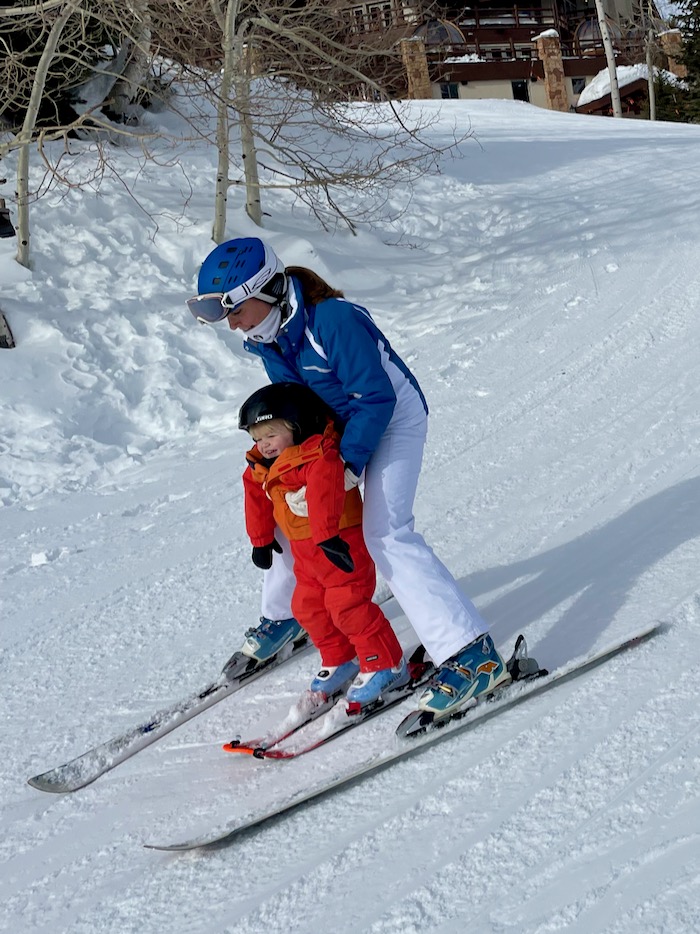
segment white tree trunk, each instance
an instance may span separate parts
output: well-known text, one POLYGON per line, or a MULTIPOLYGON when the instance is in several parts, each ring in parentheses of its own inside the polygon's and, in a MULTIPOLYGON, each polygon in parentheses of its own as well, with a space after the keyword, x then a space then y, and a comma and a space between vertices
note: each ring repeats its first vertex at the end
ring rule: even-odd
POLYGON ((221 73, 221 82, 217 104, 216 144, 217 148, 217 169, 215 191, 214 221, 212 231, 212 240, 218 244, 224 241, 227 216, 227 196, 229 184, 229 114, 228 105, 235 72, 239 66, 236 61, 233 37, 239 6, 238 0, 230 0, 227 7, 225 20, 222 25, 223 39, 222 45, 223 55, 223 65, 221 73))
POLYGON ((653 55, 654 33, 653 29, 649 29, 646 44, 646 59, 648 79, 649 120, 656 121, 656 115, 655 81, 654 80, 655 74, 653 60, 653 55))
POLYGON ((68 0, 53 24, 35 72, 31 95, 19 137, 21 145, 18 150, 17 187, 18 227, 17 231, 18 241, 17 261, 29 269, 30 261, 29 196, 29 148, 35 127, 38 112, 45 86, 49 66, 54 56, 62 32, 71 16, 80 5, 82 0, 68 0))
POLYGON ((250 91, 251 72, 250 63, 250 50, 243 47, 242 39, 238 38, 240 52, 239 65, 235 80, 236 102, 240 120, 241 149, 243 162, 246 194, 246 213, 256 225, 262 226, 262 214, 258 162, 252 122, 250 91))
POLYGON ((152 35, 149 0, 131 0, 129 6, 135 14, 139 27, 138 35, 133 38, 127 64, 120 78, 116 81, 113 91, 114 102, 112 109, 125 120, 129 105, 133 102, 140 88, 144 87, 147 79, 150 61, 149 57, 152 35))
POLYGON ((261 226, 262 216, 256 147, 252 127, 250 96, 250 64, 244 36, 236 31, 240 2, 232 0, 227 6, 223 32, 223 46, 224 60, 217 112, 217 131, 216 136, 218 155, 215 201, 215 215, 212 236, 215 243, 224 241, 227 212, 227 194, 230 184, 229 173, 230 141, 229 103, 232 89, 235 95, 235 109, 240 122, 241 144, 246 193, 246 212, 257 225, 261 226))
POLYGON ((611 101, 614 117, 622 117, 622 112, 619 88, 618 84, 614 51, 605 15, 603 0, 595 0, 595 5, 609 73, 611 93, 611 101))

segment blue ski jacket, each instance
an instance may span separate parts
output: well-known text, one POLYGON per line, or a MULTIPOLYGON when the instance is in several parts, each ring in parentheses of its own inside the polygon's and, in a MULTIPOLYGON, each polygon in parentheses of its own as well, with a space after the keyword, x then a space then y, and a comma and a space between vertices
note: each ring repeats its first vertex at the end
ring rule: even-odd
POLYGON ((261 357, 271 382, 293 381, 307 384, 334 410, 343 428, 340 450, 342 459, 357 476, 361 473, 376 448, 398 406, 415 402, 416 394, 426 414, 429 408, 414 376, 393 349, 366 309, 343 299, 330 298, 313 305, 305 305, 299 281, 291 276, 288 297, 290 312, 274 343, 267 344, 246 340, 243 345, 247 351, 261 357))

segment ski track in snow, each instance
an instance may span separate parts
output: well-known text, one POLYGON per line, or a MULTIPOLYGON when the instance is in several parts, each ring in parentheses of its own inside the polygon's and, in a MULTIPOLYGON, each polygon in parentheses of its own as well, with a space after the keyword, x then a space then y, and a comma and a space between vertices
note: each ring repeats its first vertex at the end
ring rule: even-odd
MULTIPOLYGON (((236 430, 236 405, 265 378, 225 330, 192 328, 181 308, 209 242, 211 170, 203 150, 185 155, 196 182, 184 228, 167 219, 180 178, 147 171, 141 200, 163 219, 154 244, 123 190, 111 186, 99 200, 75 191, 37 220, 37 267, 30 276, 7 266, 17 290, 1 298, 20 343, 0 372, 5 430, 0 442, 1 614, 0 930, 18 934, 196 934, 333 931, 379 934, 446 934, 464 926, 475 934, 684 934, 700 930, 700 741, 696 649, 700 632, 700 396, 696 377, 700 348, 700 178, 697 128, 554 114, 504 102, 469 102, 468 112, 481 143, 416 185, 406 214, 376 231, 323 235, 281 194, 269 231, 288 261, 315 266, 375 315, 426 389, 433 416, 415 518, 418 526, 478 604, 506 650, 522 630, 534 655, 550 669, 658 619, 669 623, 664 633, 579 678, 336 795, 307 805, 222 849, 171 855, 143 850, 142 843, 176 841, 235 822, 356 765, 392 739, 405 705, 299 760, 278 764, 223 755, 219 745, 236 734, 257 735, 286 711, 318 663, 312 653, 277 669, 72 796, 47 796, 24 785, 27 778, 111 737, 213 678, 257 616, 259 581, 243 531, 240 474, 245 440, 236 430), (47 287, 58 297, 62 314, 40 302, 47 287)), ((416 638, 393 600, 385 606, 405 645, 416 638)), ((408 202, 400 189, 388 195, 388 209, 408 202)), ((236 214, 236 232, 252 232, 236 214)))

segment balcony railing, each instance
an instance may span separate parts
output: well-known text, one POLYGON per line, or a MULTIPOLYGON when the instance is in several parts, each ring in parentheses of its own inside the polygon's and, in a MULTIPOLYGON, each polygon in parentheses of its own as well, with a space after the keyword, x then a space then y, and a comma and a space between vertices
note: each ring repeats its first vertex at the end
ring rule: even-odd
MULTIPOLYGON (((537 7, 529 4, 521 8, 516 5, 500 8, 467 8, 460 17, 450 21, 462 29, 471 31, 475 28, 517 28, 526 27, 549 28, 556 26, 558 19, 556 11, 549 7, 537 7)), ((374 5, 369 11, 362 8, 355 9, 349 20, 352 33, 379 32, 397 28, 416 28, 423 22, 414 15, 391 3, 374 5)))
POLYGON ((516 28, 523 27, 552 28, 557 24, 558 18, 553 8, 539 8, 528 5, 522 8, 515 6, 498 9, 489 8, 481 9, 477 7, 466 10, 456 23, 464 32, 465 28, 470 31, 476 28, 516 28))
MULTIPOLYGON (((459 27, 465 39, 464 43, 446 40, 427 43, 426 51, 429 63, 435 64, 446 59, 475 56, 484 61, 508 61, 538 59, 532 38, 547 29, 556 29, 560 37, 564 58, 597 57, 603 51, 602 41, 597 38, 582 40, 575 38, 576 30, 582 20, 578 17, 564 17, 556 4, 544 7, 524 4, 500 7, 475 6, 464 9, 459 17, 450 21, 459 27)), ((357 41, 363 34, 395 31, 409 37, 420 24, 399 5, 389 1, 375 5, 368 13, 366 8, 357 8, 351 21, 352 33, 357 41)), ((621 63, 638 60, 640 49, 638 41, 619 37, 613 41, 621 63)))

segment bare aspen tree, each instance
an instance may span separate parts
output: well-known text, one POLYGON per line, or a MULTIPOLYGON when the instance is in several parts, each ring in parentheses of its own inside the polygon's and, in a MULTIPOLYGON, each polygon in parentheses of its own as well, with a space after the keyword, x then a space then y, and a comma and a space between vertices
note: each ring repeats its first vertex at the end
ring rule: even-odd
POLYGON ((221 30, 222 64, 220 94, 216 107, 217 117, 216 133, 217 167, 215 186, 214 219, 211 238, 217 243, 222 242, 226 218, 226 211, 229 183, 230 129, 228 102, 237 65, 233 37, 234 27, 239 5, 237 0, 228 3, 225 17, 218 2, 211 0, 212 13, 221 30))
POLYGON ((5 55, 0 58, 0 85, 3 89, 0 117, 8 131, 0 141, 0 157, 17 150, 18 263, 27 266, 30 258, 29 205, 41 193, 30 191, 30 152, 34 147, 45 168, 43 191, 53 184, 80 185, 59 170, 58 162, 69 153, 68 140, 71 135, 89 137, 98 141, 96 162, 91 176, 87 179, 83 170, 83 184, 92 183, 103 174, 106 163, 105 149, 100 143, 101 138, 124 139, 128 136, 144 144, 147 137, 143 132, 128 133, 103 115, 101 107, 113 107, 112 118, 119 120, 129 96, 144 92, 151 61, 147 0, 134 0, 126 4, 111 0, 95 4, 80 0, 51 0, 45 3, 0 8, 1 40, 5 55), (65 99, 72 88, 76 92, 91 75, 99 76, 102 93, 89 103, 76 100, 71 107, 65 99), (96 69, 100 47, 111 37, 117 48, 110 66, 96 69), (49 159, 47 144, 58 139, 64 140, 64 152, 49 159), (117 90, 120 82, 129 91, 117 90))
POLYGON ((213 70, 193 85, 197 93, 217 100, 217 146, 219 150, 214 238, 218 243, 224 236, 226 201, 221 192, 227 161, 221 156, 230 143, 222 137, 230 128, 238 131, 243 178, 229 178, 229 185, 245 184, 245 211, 259 225, 264 215, 262 196, 284 188, 306 203, 325 226, 341 218, 353 231, 356 222, 369 217, 358 213, 347 197, 348 192, 373 189, 377 192, 376 210, 382 210, 392 184, 436 167, 439 156, 470 135, 469 131, 459 133, 439 147, 430 143, 425 132, 438 115, 412 110, 390 100, 403 81, 402 61, 394 43, 384 41, 381 32, 368 31, 352 17, 356 6, 347 0, 308 0, 303 5, 290 0, 270 0, 264 2, 208 0, 221 30, 218 76, 213 70))
MULTIPOLYGON (((143 159, 152 158, 143 129, 124 125, 139 114, 131 105, 146 92, 155 63, 164 60, 169 82, 178 78, 178 99, 194 137, 215 147, 214 217, 212 231, 216 243, 225 237, 229 189, 245 192, 244 210, 260 226, 265 215, 263 196, 274 207, 274 196, 285 191, 303 202, 327 228, 341 221, 353 231, 358 222, 386 215, 393 185, 437 169, 441 157, 471 135, 469 127, 443 132, 439 144, 431 143, 427 130, 440 118, 436 108, 411 108, 397 100, 405 76, 395 43, 355 19, 351 0, 135 0, 49 0, 45 3, 0 9, 0 23, 9 16, 27 23, 32 16, 41 25, 36 43, 43 49, 41 59, 68 88, 82 88, 87 76, 92 76, 90 86, 71 111, 34 124, 28 102, 41 96, 41 72, 19 54, 0 59, 0 83, 17 90, 10 104, 16 113, 24 108, 22 126, 8 142, 0 139, 0 156, 24 145, 24 178, 30 143, 34 145, 54 183, 75 184, 68 171, 60 172, 55 148, 49 153, 46 143, 64 139, 66 166, 70 166, 69 133, 93 140, 142 145, 143 159), (46 34, 65 16, 62 47, 46 44, 46 34), (111 60, 105 61, 104 45, 114 48, 111 60), (207 113, 217 113, 213 129, 207 113), (358 191, 374 197, 357 199, 358 191), (91 28, 96 39, 85 39, 91 28)), ((51 113, 51 100, 44 94, 43 106, 51 113)), ((397 201, 392 209, 397 217, 404 208, 397 201)), ((103 147, 97 159, 110 158, 103 147)))
MULTIPOLYGON (((98 50, 106 44, 111 44, 120 52, 111 59, 112 80, 105 86, 108 93, 130 65, 134 56, 129 50, 136 42, 130 36, 138 34, 139 21, 132 14, 132 7, 147 6, 146 0, 135 0, 131 5, 112 0, 103 0, 98 4, 85 2, 78 4, 53 0, 47 3, 12 7, 0 7, 0 83, 3 93, 0 99, 0 118, 10 129, 22 123, 29 103, 40 58, 45 69, 45 85, 40 103, 43 109, 37 116, 36 126, 55 129, 62 125, 68 130, 81 123, 80 115, 67 107, 68 97, 92 74, 96 74, 96 62, 106 57, 98 50), (58 15, 62 16, 68 10, 70 14, 49 57, 43 55, 50 30, 58 15)), ((109 76, 108 67, 99 71, 102 76, 109 76)))
POLYGON ((59 14, 54 21, 49 32, 44 49, 37 65, 30 97, 23 125, 18 137, 17 198, 18 214, 18 244, 17 261, 25 267, 29 267, 30 245, 29 220, 29 149, 49 67, 54 55, 62 32, 71 16, 81 5, 82 0, 67 0, 59 14))
POLYGON ((133 37, 128 37, 124 44, 126 64, 122 73, 115 83, 112 93, 112 111, 128 123, 127 115, 129 106, 142 88, 146 87, 152 58, 151 51, 152 30, 149 4, 148 0, 130 0, 124 6, 132 12, 132 20, 135 25, 133 37))
POLYGON ((621 23, 623 30, 623 37, 626 33, 628 40, 627 55, 633 62, 646 63, 649 120, 657 120, 656 84, 664 58, 658 34, 665 29, 665 24, 653 0, 632 0, 629 17, 621 23))
POLYGON ((652 122, 656 120, 656 102, 655 79, 654 54, 655 48, 655 37, 654 30, 649 28, 646 37, 645 47, 647 71, 648 103, 649 103, 649 118, 652 122))
POLYGON ((613 116, 618 118, 622 117, 622 112, 619 86, 616 67, 615 54, 609 28, 607 22, 603 0, 595 0, 595 4, 598 22, 607 63, 610 82, 611 101, 613 112, 613 116))
MULTIPOLYGON (((234 83, 240 127, 241 155, 244 173, 246 200, 246 213, 257 225, 262 225, 262 209, 260 191, 260 179, 251 103, 251 77, 252 55, 251 48, 245 44, 244 36, 238 36, 235 40, 239 65, 234 78, 234 83)), ((221 228, 218 235, 223 236, 223 228, 221 228)))
POLYGON ((246 212, 256 224, 260 225, 262 220, 260 204, 257 159, 251 122, 250 105, 250 59, 243 32, 235 30, 240 7, 240 0, 232 0, 227 4, 225 16, 216 0, 211 0, 212 11, 221 28, 222 65, 220 85, 217 102, 216 144, 218 153, 216 180, 214 220, 212 238, 217 244, 223 241, 225 233, 227 197, 230 184, 229 173, 230 151, 230 101, 232 92, 240 127, 241 153, 244 168, 246 199, 246 212))
POLYGON ((640 0, 639 7, 635 12, 634 21, 638 28, 644 32, 645 39, 644 47, 647 70, 648 103, 649 107, 649 119, 653 121, 657 120, 656 95, 656 78, 662 53, 657 34, 665 27, 653 0, 640 0))

